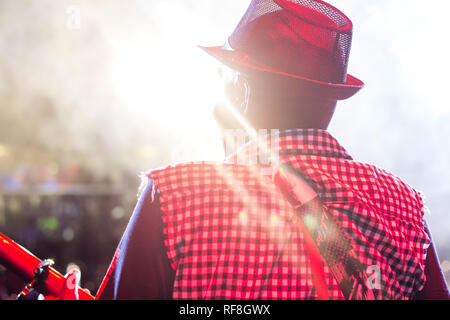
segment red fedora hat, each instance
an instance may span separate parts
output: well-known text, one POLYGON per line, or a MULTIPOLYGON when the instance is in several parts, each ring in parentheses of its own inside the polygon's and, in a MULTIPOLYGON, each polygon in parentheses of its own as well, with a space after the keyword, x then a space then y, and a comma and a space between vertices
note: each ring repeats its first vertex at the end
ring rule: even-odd
POLYGON ((360 90, 364 85, 362 81, 348 74, 347 69, 352 38, 352 23, 349 18, 336 8, 321 0, 253 0, 245 14, 224 46, 200 47, 227 66, 248 76, 265 77, 272 77, 278 81, 284 81, 290 85, 294 82, 298 90, 310 94, 337 100, 343 100, 352 96, 360 90))

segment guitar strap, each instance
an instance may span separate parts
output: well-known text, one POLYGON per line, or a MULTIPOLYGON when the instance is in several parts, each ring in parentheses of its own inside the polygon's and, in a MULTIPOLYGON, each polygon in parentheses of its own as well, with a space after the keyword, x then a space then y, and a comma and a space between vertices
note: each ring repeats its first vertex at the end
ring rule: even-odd
POLYGON ((368 267, 358 259, 358 254, 354 249, 349 238, 340 228, 318 195, 306 203, 302 203, 300 195, 296 194, 295 182, 305 184, 303 176, 288 164, 284 163, 281 168, 274 176, 273 180, 296 211, 296 217, 299 221, 300 230, 303 234, 311 261, 315 286, 321 300, 330 298, 328 291, 323 289, 326 285, 321 256, 325 260, 342 293, 347 300, 359 300, 391 298, 384 296, 379 288, 371 288, 367 274, 368 267), (282 179, 275 179, 275 177, 282 175, 282 179))

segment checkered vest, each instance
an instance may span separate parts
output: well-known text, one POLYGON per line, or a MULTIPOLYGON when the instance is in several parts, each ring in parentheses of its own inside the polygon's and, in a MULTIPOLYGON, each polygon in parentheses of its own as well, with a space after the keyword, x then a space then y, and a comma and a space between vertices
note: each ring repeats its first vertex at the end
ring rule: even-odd
MULTIPOLYGON (((255 141, 248 144, 223 163, 203 162, 185 163, 151 171, 149 175, 159 196, 167 254, 176 273, 173 290, 174 299, 318 299, 312 276, 310 258, 297 222, 296 212, 274 183, 267 171, 268 165, 244 163, 263 151, 255 141)), ((281 131, 275 138, 267 139, 267 146, 275 146, 280 163, 286 163, 302 174, 319 195, 324 205, 336 224, 349 240, 363 271, 368 273, 366 284, 373 299, 407 299, 423 288, 425 280, 424 267, 429 238, 424 231, 422 198, 419 193, 393 175, 375 166, 354 161, 330 134, 322 130, 300 130, 281 131)), ((322 263, 331 299, 345 299, 325 260, 322 263)))

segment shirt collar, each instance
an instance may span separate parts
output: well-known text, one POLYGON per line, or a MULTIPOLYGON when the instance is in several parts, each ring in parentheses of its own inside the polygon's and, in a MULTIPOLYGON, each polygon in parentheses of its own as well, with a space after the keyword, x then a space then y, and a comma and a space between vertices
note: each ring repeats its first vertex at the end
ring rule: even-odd
POLYGON ((235 152, 226 158, 226 161, 236 161, 240 162, 244 159, 255 158, 260 158, 262 154, 266 154, 283 156, 294 155, 313 155, 318 156, 339 158, 353 160, 353 159, 331 134, 325 130, 317 129, 290 129, 286 130, 273 130, 269 133, 262 134, 258 134, 258 138, 252 140, 244 145, 235 152))

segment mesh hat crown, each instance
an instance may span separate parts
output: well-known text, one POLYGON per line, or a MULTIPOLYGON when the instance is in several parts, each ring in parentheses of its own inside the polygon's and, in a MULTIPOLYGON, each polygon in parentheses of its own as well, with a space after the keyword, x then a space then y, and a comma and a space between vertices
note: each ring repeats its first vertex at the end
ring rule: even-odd
POLYGON ((348 62, 352 39, 353 26, 351 20, 336 8, 321 0, 253 0, 249 7, 225 45, 216 47, 201 47, 213 56, 230 67, 249 76, 274 76, 281 81, 294 80, 298 83, 298 89, 314 95, 326 96, 331 99, 342 100, 351 97, 364 86, 363 82, 347 73, 348 62))

